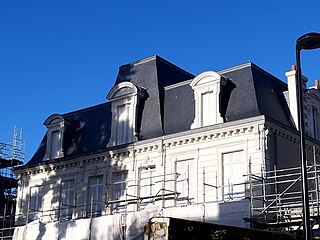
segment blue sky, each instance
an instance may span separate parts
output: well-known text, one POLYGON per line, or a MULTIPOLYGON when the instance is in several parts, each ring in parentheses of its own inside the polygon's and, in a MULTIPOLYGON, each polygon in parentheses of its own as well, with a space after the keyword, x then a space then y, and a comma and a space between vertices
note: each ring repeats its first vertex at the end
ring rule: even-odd
MULTIPOLYGON (((27 144, 26 160, 32 157, 46 131, 43 123, 47 117, 54 113, 64 113, 105 102, 105 98, 115 80, 120 65, 157 54, 195 75, 207 70, 217 71, 251 61, 263 68, 280 79, 285 80, 284 72, 288 71, 295 62, 295 39, 306 32, 320 32, 320 0, 301 1, 296 0, 242 1, 235 0, 213 1, 173 1, 128 1, 96 0, 92 1, 74 0, 12 0, 8 1, 2 0, 0 4, 0 100, 1 104, 0 119, 0 141, 7 142, 12 141, 14 125, 23 129, 24 139, 27 144)), ((312 84, 315 79, 320 79, 320 50, 316 50, 302 53, 303 72, 312 84)))

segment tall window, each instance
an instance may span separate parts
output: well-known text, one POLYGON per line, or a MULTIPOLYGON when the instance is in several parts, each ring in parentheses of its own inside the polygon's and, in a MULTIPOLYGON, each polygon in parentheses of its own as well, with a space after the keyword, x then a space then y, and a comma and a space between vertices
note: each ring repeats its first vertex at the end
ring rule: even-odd
POLYGON ((75 203, 75 181, 73 180, 69 180, 71 181, 63 181, 61 184, 61 217, 64 218, 72 218, 72 215, 75 203))
POLYGON ((102 210, 103 190, 103 176, 96 176, 94 177, 90 177, 89 179, 88 204, 88 212, 90 216, 93 215, 101 215, 102 210))
POLYGON ((196 171, 195 166, 194 159, 188 159, 190 160, 177 161, 176 164, 176 191, 179 195, 178 194, 178 199, 180 203, 184 204, 193 202, 194 200, 196 189, 196 171))
POLYGON ((209 91, 202 94, 201 95, 201 125, 202 127, 207 126, 214 124, 214 117, 215 109, 213 109, 217 106, 214 106, 215 101, 213 91, 209 91))
POLYGON ((43 192, 43 186, 36 186, 30 188, 30 196, 29 209, 29 213, 32 213, 30 214, 36 217, 39 217, 42 210, 43 192))
POLYGON ((244 160, 243 155, 243 151, 238 151, 234 152, 224 153, 222 156, 222 192, 223 200, 228 201, 239 199, 242 199, 245 195, 245 191, 244 176, 246 173, 246 169, 244 160))
POLYGON ((116 142, 117 144, 121 144, 129 142, 130 121, 129 114, 130 108, 130 104, 126 104, 118 106, 117 111, 118 120, 117 127, 117 135, 116 142))
POLYGON ((51 134, 50 141, 49 145, 50 143, 50 154, 49 152, 50 159, 54 159, 58 157, 59 155, 59 145, 60 135, 60 131, 56 130, 57 131, 52 131, 51 134))
POLYGON ((127 183, 128 172, 126 171, 124 172, 117 172, 113 173, 113 192, 112 197, 113 195, 113 200, 121 200, 125 199, 125 198, 127 183))
POLYGON ((144 198, 145 197, 149 197, 155 195, 160 188, 156 189, 156 185, 157 183, 155 173, 155 167, 150 167, 148 168, 140 168, 139 171, 139 191, 140 197, 144 198))

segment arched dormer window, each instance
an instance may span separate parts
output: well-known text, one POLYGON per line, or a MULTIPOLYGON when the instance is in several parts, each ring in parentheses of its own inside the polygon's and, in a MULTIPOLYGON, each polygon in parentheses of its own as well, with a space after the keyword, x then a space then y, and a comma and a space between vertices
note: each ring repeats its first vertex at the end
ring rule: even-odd
POLYGON ((203 127, 220 123, 223 123, 225 120, 225 116, 226 110, 231 92, 236 86, 230 80, 215 72, 211 71, 207 71, 200 74, 194 78, 190 84, 194 92, 195 106, 195 116, 193 124, 190 126, 193 128, 203 127))
POLYGON ((107 98, 112 104, 111 108, 112 116, 111 137, 107 147, 128 143, 138 140, 137 136, 139 128, 137 118, 137 108, 139 104, 139 99, 143 99, 145 95, 145 91, 130 82, 122 82, 112 88, 108 94, 107 98))
POLYGON ((43 124, 47 127, 47 138, 46 153, 44 159, 45 160, 49 160, 58 158, 63 157, 62 144, 63 146, 63 136, 65 125, 65 121, 64 117, 58 114, 54 114, 47 118, 43 124))

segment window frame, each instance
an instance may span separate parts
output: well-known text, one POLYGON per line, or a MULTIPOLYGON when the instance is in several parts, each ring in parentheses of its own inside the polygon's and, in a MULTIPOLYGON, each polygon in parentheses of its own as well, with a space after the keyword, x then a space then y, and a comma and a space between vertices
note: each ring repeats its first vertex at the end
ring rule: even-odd
POLYGON ((133 99, 132 98, 128 99, 114 103, 113 107, 115 116, 114 115, 115 123, 115 127, 114 131, 115 131, 114 135, 112 139, 115 145, 119 145, 128 143, 133 141, 133 126, 134 112, 132 106, 133 99), (122 115, 125 115, 125 119, 124 126, 125 127, 121 128, 120 122, 122 115), (123 106, 125 108, 122 114, 119 113, 119 108, 123 106))
POLYGON ((157 193, 156 184, 156 180, 158 176, 157 177, 156 166, 154 165, 149 165, 151 166, 147 166, 139 167, 138 172, 138 181, 139 179, 138 186, 138 196, 144 198, 152 197, 153 196, 157 193), (142 177, 143 171, 147 171, 145 173, 149 174, 149 177, 144 177, 142 180, 142 177), (149 180, 147 184, 144 183, 144 180, 149 180), (150 193, 145 193, 148 192, 150 193))
POLYGON ((100 216, 102 213, 104 205, 103 203, 104 199, 104 176, 102 175, 98 175, 96 176, 92 176, 88 177, 88 182, 87 187, 88 185, 87 202, 87 216, 91 217, 92 216, 100 216), (92 200, 92 188, 94 187, 96 191, 97 188, 97 194, 95 194, 98 199, 96 202, 94 198, 92 200), (93 179, 97 179, 96 180, 100 179, 98 182, 97 180, 95 184, 91 184, 91 180, 93 179), (101 188, 101 192, 99 194, 99 192, 101 188), (97 202, 96 204, 94 203, 97 202))
POLYGON ((44 160, 50 160, 63 157, 64 156, 63 149, 63 135, 65 127, 65 120, 62 115, 56 114, 54 114, 45 120, 44 124, 47 128, 47 138, 46 151, 45 155, 44 160), (53 149, 52 140, 54 133, 57 133, 56 138, 57 136, 56 142, 55 149, 53 149), (52 152, 54 151, 55 153, 52 152))
MULTIPOLYGON (((126 194, 126 190, 128 186, 128 171, 117 171, 112 173, 112 194, 111 192, 112 201, 116 201, 125 200, 126 194), (116 192, 116 185, 120 185, 121 183, 120 190, 120 194, 121 194, 122 191, 125 194, 120 195, 119 196, 116 192), (121 179, 116 181, 115 177, 117 176, 123 176, 121 179)), ((117 190, 118 192, 118 189, 117 190)))
POLYGON ((59 218, 68 219, 74 218, 73 217, 74 212, 76 205, 75 207, 76 191, 76 180, 74 179, 65 179, 67 180, 62 180, 60 186, 60 213, 59 218), (67 198, 67 203, 68 201, 66 208, 64 205, 64 194, 63 183, 73 182, 73 187, 69 187, 67 193, 68 197, 67 198), (71 200, 71 203, 69 203, 69 194, 70 190, 73 191, 73 196, 71 200), (68 213, 64 214, 64 212, 65 211, 68 213))
POLYGON ((191 158, 180 159, 176 159, 174 167, 176 176, 175 180, 175 184, 174 188, 176 193, 180 193, 177 199, 176 200, 176 205, 183 205, 188 204, 188 205, 193 203, 196 201, 197 193, 197 164, 196 159, 191 157, 191 158), (190 172, 189 167, 190 164, 188 164, 187 181, 186 185, 185 183, 180 184, 181 185, 183 184, 183 191, 185 191, 186 186, 187 188, 187 192, 179 192, 179 188, 180 188, 178 181, 180 181, 179 176, 180 178, 181 174, 179 174, 178 165, 179 164, 184 162, 192 162, 193 168, 192 167, 190 172))
POLYGON ((29 196, 28 214, 30 213, 36 218, 40 218, 41 214, 43 210, 43 206, 44 190, 44 185, 37 185, 30 187, 29 191, 30 197, 29 196), (37 188, 41 188, 39 189, 41 190, 36 192, 38 193, 34 194, 32 190, 37 188), (35 203, 35 207, 34 209, 32 208, 31 210, 31 208, 34 202, 35 203), (36 200, 33 199, 35 198, 36 200))
POLYGON ((223 187, 224 181, 224 168, 223 163, 224 165, 224 158, 223 160, 224 155, 228 154, 229 153, 242 152, 242 159, 241 161, 243 165, 242 166, 242 175, 247 175, 243 177, 243 182, 244 192, 243 196, 239 197, 235 199, 234 200, 240 200, 246 197, 247 193, 246 191, 247 191, 245 183, 246 182, 248 181, 248 177, 245 177, 247 176, 248 172, 249 164, 246 158, 247 154, 247 150, 246 145, 248 143, 242 143, 231 146, 225 147, 223 147, 218 149, 218 155, 219 157, 217 169, 217 174, 218 176, 216 185, 218 186, 217 196, 219 201, 224 201, 228 202, 229 201, 234 201, 230 200, 224 199, 224 195, 225 195, 223 187))

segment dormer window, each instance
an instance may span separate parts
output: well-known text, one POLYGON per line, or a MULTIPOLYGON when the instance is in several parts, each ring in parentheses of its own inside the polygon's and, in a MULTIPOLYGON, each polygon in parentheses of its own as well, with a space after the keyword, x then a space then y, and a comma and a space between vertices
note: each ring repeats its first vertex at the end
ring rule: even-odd
POLYGON ((44 160, 49 160, 58 158, 63 157, 62 145, 63 143, 63 134, 65 126, 65 121, 64 119, 61 115, 55 114, 49 117, 44 123, 48 130, 47 133, 47 143, 46 152, 44 160))
POLYGON ((231 92, 235 87, 235 86, 230 80, 215 72, 211 71, 207 71, 199 75, 193 79, 190 85, 194 91, 195 107, 195 116, 194 121, 191 128, 203 127, 220 123, 223 123, 225 120, 225 116, 226 110, 231 92))
POLYGON ((139 129, 137 117, 137 109, 139 105, 140 100, 144 99, 145 93, 142 89, 136 86, 130 82, 122 82, 112 88, 107 97, 108 100, 111 101, 112 107, 111 105, 112 118, 111 137, 107 147, 128 143, 138 140, 139 129))

